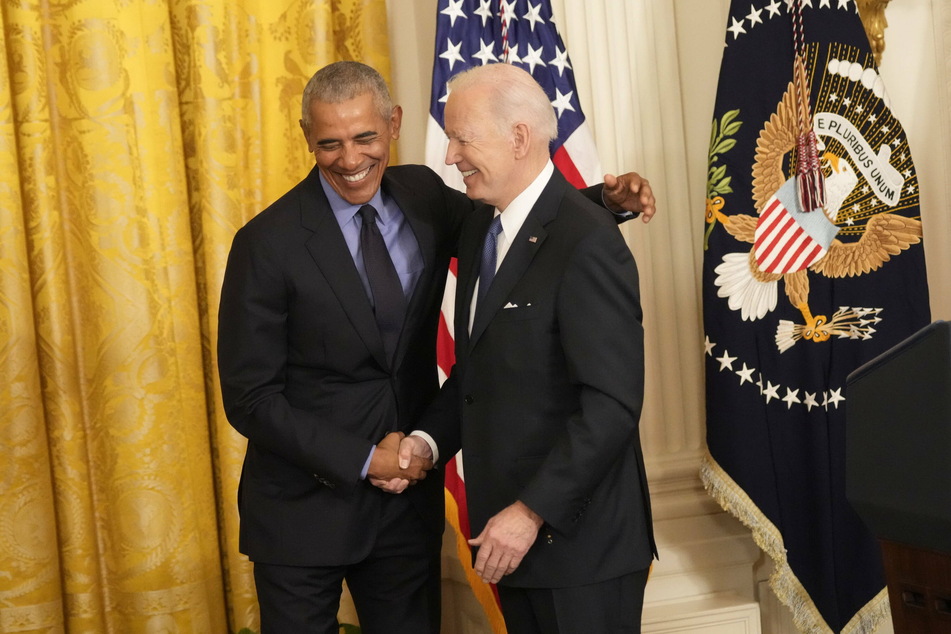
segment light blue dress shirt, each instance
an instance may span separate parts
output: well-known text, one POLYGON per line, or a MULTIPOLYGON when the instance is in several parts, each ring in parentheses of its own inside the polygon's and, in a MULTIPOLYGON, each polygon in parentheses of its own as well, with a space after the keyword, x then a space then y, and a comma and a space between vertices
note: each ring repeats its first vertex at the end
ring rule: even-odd
MULTIPOLYGON (((408 303, 418 280, 424 268, 424 264, 417 240, 402 211, 393 199, 378 190, 369 202, 378 212, 377 223, 400 280, 408 303)), ((360 245, 360 233, 363 223, 358 213, 361 205, 353 205, 344 200, 329 184, 321 173, 320 181, 343 235, 367 294, 372 304, 372 296, 360 245)))

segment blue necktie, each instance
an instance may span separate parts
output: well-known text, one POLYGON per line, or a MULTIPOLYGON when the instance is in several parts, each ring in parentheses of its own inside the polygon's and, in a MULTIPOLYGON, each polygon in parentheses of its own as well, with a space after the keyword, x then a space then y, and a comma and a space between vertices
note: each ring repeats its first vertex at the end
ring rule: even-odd
POLYGON ((375 316, 384 345, 388 361, 392 363, 393 357, 399 338, 405 314, 405 298, 400 280, 376 222, 377 212, 373 206, 367 204, 358 209, 362 219, 360 241, 363 258, 368 280, 371 290, 375 316))
POLYGON ((477 308, 486 294, 491 284, 496 272, 497 246, 497 236, 502 230, 501 219, 501 215, 496 215, 490 225, 483 244, 482 255, 479 272, 479 280, 478 297, 476 306, 477 308))

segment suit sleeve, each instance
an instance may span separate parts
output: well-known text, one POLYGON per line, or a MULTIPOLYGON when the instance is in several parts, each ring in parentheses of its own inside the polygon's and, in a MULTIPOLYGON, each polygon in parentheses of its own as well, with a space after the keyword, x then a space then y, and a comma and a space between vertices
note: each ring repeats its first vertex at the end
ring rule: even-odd
POLYGON ((644 372, 642 315, 639 300, 637 269, 629 249, 615 227, 602 226, 585 239, 572 255, 565 272, 557 303, 560 337, 571 382, 580 387, 580 410, 574 414, 532 480, 524 487, 519 498, 559 531, 569 532, 573 517, 632 443, 638 443, 639 420, 643 397, 644 372))
POLYGON ((346 488, 356 485, 373 443, 326 422, 317 415, 291 406, 284 394, 288 356, 287 316, 289 309, 289 296, 278 250, 245 227, 236 234, 229 257, 223 281, 219 313, 218 361, 223 401, 229 422, 256 447, 264 449, 317 477, 324 483, 346 488))

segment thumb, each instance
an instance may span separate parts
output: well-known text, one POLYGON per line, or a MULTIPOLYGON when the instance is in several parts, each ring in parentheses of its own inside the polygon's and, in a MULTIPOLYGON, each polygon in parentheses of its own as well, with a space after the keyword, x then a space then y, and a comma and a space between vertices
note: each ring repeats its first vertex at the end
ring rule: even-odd
POLYGON ((468 544, 471 546, 481 546, 484 540, 484 535, 485 531, 484 530, 476 537, 468 540, 468 544))
POLYGON ((399 459, 399 465, 401 469, 405 469, 409 467, 413 455, 412 440, 405 439, 400 442, 398 455, 399 459))
POLYGON ((609 173, 604 175, 603 183, 605 187, 610 190, 615 188, 618 184, 618 178, 614 175, 609 173))

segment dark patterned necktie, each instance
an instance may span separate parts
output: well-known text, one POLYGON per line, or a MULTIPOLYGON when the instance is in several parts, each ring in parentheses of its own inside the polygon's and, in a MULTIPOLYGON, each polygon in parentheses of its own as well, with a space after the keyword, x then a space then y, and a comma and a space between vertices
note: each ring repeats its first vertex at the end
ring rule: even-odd
POLYGON ((362 206, 359 211, 362 219, 360 242, 366 272, 371 290, 375 316, 384 345, 388 362, 392 363, 402 327, 405 313, 405 298, 400 280, 376 222, 377 212, 373 206, 367 204, 362 206))
POLYGON ((497 237, 502 230, 501 219, 501 215, 496 215, 490 225, 483 244, 482 255, 479 272, 479 280, 478 297, 476 305, 477 309, 482 300, 488 291, 496 272, 497 246, 497 237))

